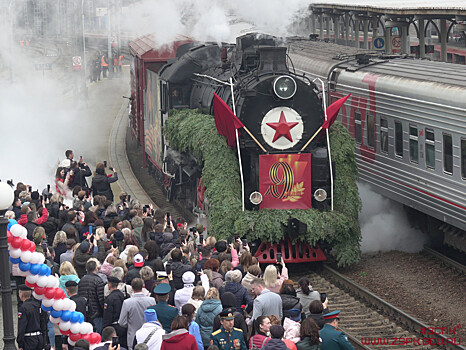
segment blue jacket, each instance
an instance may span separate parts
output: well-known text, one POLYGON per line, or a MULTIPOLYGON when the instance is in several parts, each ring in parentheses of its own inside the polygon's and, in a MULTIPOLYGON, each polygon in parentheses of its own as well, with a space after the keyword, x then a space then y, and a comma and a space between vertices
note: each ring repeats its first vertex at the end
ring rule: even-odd
POLYGON ((196 322, 198 323, 203 344, 210 345, 210 339, 213 329, 213 325, 215 316, 221 312, 223 308, 220 300, 214 299, 209 299, 203 301, 196 314, 196 322))
POLYGON ((192 321, 189 326, 189 334, 193 335, 195 337, 198 348, 198 350, 203 350, 204 348, 203 343, 201 338, 200 329, 199 325, 194 321, 192 321))
POLYGON ((59 278, 59 288, 61 288, 65 293, 67 298, 68 297, 69 297, 66 292, 65 285, 66 282, 70 281, 74 281, 78 284, 80 280, 78 276, 74 275, 61 275, 59 278))

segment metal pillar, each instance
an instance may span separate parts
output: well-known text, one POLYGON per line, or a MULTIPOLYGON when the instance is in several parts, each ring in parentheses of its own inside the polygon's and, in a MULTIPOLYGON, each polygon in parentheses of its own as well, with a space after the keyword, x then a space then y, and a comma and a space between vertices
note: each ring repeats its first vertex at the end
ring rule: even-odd
POLYGON ((311 33, 314 34, 316 33, 316 17, 314 13, 312 13, 311 16, 311 33))
POLYGON ((345 45, 348 46, 349 44, 349 34, 350 28, 349 23, 350 23, 349 19, 350 19, 348 11, 347 13, 346 11, 344 15, 345 31, 345 45))
POLYGON ((447 36, 446 19, 440 19, 440 33, 441 47, 441 51, 440 60, 443 62, 447 62, 447 36))
POLYGON ((359 37, 359 30, 360 20, 355 18, 354 21, 355 24, 353 25, 355 26, 354 31, 354 36, 353 40, 355 41, 355 46, 358 50, 360 48, 359 37))
POLYGON ((392 27, 385 27, 385 51, 387 54, 391 54, 392 52, 392 41, 391 43, 392 37, 391 33, 392 31, 392 27))
POLYGON ((320 39, 322 40, 324 39, 324 35, 323 22, 324 22, 323 17, 324 16, 322 12, 319 17, 320 35, 320 39))
POLYGON ((405 24, 399 25, 398 27, 401 32, 401 53, 404 54, 410 54, 407 31, 408 29, 408 23, 405 24))
POLYGON ((424 23, 424 19, 420 18, 419 17, 418 22, 419 38, 419 42, 420 58, 424 58, 425 56, 425 36, 424 32, 425 28, 424 23))
POLYGON ((372 20, 373 31, 372 32, 372 39, 377 36, 378 36, 378 18, 375 14, 374 16, 375 16, 372 20))
POLYGON ((337 43, 339 38, 340 38, 340 17, 341 16, 337 15, 333 17, 334 21, 334 42, 337 43))
POLYGON ((330 39, 330 17, 326 17, 326 37, 329 41, 330 39))
POLYGON ((369 48, 368 39, 368 33, 369 23, 368 19, 363 19, 363 32, 364 40, 363 47, 364 49, 368 49, 369 48))

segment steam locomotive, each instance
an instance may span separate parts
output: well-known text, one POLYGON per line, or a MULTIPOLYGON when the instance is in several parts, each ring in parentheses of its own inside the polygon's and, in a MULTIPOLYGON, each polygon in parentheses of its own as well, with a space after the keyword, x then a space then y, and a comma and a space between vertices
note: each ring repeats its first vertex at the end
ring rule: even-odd
MULTIPOLYGON (((133 134, 144 148, 145 158, 150 172, 162 182, 169 200, 176 200, 191 210, 205 210, 205 189, 202 183, 202 163, 192 154, 178 151, 169 145, 163 133, 163 126, 170 117, 171 111, 179 109, 195 109, 204 114, 215 114, 214 93, 228 105, 233 107, 235 114, 249 132, 242 131, 239 140, 244 180, 244 205, 247 210, 278 209, 316 209, 322 212, 329 210, 331 203, 331 170, 325 137, 318 137, 306 146, 309 140, 324 122, 324 113, 319 89, 313 81, 290 70, 286 47, 275 37, 250 33, 237 38, 236 44, 196 43, 184 37, 174 43, 172 47, 158 50, 143 51, 142 47, 154 47, 151 37, 147 36, 130 43, 133 104, 131 114, 131 127, 133 134)), ((313 253, 303 257, 301 245, 301 261, 325 260, 325 256, 319 248, 302 242, 306 249, 311 249, 313 253)), ((299 232, 307 229, 302 223, 294 221, 289 224, 299 232)), ((259 260, 271 263, 271 257, 267 253, 259 260)), ((276 246, 270 245, 266 249, 273 249, 272 256, 277 253, 276 246)), ((292 257, 284 254, 285 261, 297 260, 292 257)))

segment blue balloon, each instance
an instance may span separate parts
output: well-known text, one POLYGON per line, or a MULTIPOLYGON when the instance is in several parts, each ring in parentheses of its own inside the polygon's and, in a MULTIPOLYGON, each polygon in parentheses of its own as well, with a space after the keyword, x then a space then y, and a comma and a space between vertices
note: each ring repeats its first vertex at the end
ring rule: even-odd
POLYGON ((10 255, 9 259, 11 263, 15 264, 19 264, 21 261, 21 259, 19 258, 12 258, 10 255))
POLYGON ((41 303, 41 307, 44 311, 48 311, 47 312, 52 310, 52 307, 47 307, 42 304, 41 303))
POLYGON ((39 274, 42 276, 49 276, 51 272, 51 270, 47 265, 43 264, 41 264, 40 270, 39 274))
POLYGON ((63 310, 62 312, 61 319, 66 322, 71 320, 72 312, 68 310, 63 310))
POLYGON ((24 272, 30 270, 31 266, 31 264, 29 263, 25 263, 21 261, 19 264, 19 269, 24 272))
POLYGON ((78 323, 82 324, 84 321, 84 315, 80 312, 78 312, 79 316, 79 319, 78 323))
POLYGON ((57 318, 61 317, 62 313, 61 309, 60 311, 58 311, 54 309, 52 309, 51 312, 51 316, 55 318, 57 318))
POLYGON ((17 221, 13 219, 9 219, 9 223, 7 227, 8 232, 9 231, 11 227, 12 226, 18 223, 17 222, 17 221))
POLYGON ((70 318, 71 323, 78 323, 80 319, 80 313, 75 311, 72 312, 71 320, 70 318))
POLYGON ((30 271, 30 273, 36 275, 40 273, 41 267, 43 265, 39 264, 31 264, 30 271))

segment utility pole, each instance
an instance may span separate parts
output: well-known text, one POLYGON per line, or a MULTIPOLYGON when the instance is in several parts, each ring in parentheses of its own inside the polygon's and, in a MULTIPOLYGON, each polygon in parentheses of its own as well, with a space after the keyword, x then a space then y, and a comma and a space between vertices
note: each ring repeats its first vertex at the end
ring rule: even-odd
POLYGON ((112 29, 111 22, 111 0, 107 0, 107 16, 108 22, 107 20, 108 30, 108 56, 109 66, 108 75, 109 79, 113 79, 114 65, 113 56, 111 42, 112 37, 111 32, 112 34, 111 27, 112 29))

